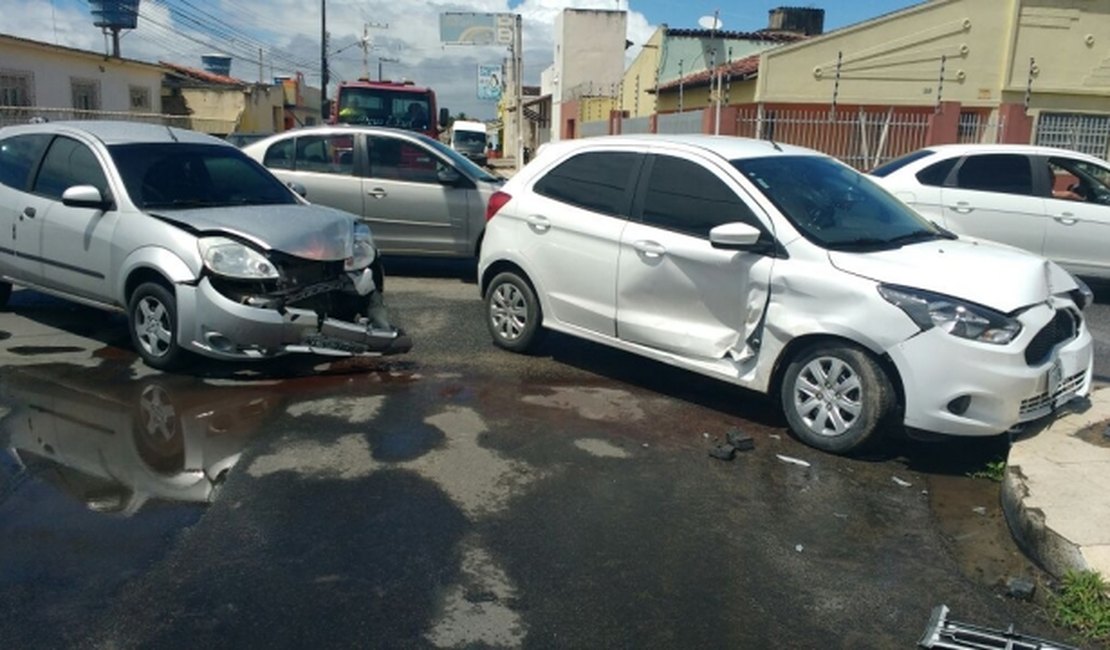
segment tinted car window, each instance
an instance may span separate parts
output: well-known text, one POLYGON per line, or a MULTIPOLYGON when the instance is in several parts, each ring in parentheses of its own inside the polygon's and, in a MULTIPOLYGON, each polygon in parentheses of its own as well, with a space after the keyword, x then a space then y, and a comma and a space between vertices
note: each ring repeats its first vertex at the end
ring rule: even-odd
POLYGON ((916 174, 916 179, 924 185, 935 186, 942 186, 953 168, 959 160, 958 156, 940 161, 923 169, 916 174))
POLYGON ((379 136, 369 136, 368 142, 371 177, 392 180, 425 183, 438 183, 438 159, 424 148, 401 139, 379 136))
POLYGON ((292 169, 294 156, 295 138, 288 138, 272 144, 267 150, 263 159, 263 163, 267 168, 284 169, 292 169))
POLYGON ((877 167, 870 172, 871 176, 884 177, 911 163, 934 154, 932 150, 922 149, 902 156, 877 167))
POLYGON ((577 155, 562 163, 542 177, 534 186, 534 192, 553 199, 609 215, 622 215, 627 211, 628 192, 638 170, 641 154, 626 152, 588 152, 577 155))
POLYGON ((896 248, 910 243, 950 237, 877 185, 868 177, 832 159, 819 156, 775 156, 736 160, 731 163, 752 182, 789 220, 807 239, 825 248, 835 250, 879 250, 896 248))
POLYGON ((957 173, 957 186, 964 189, 1026 195, 1033 195, 1031 167, 1029 160, 1025 155, 1007 154, 987 154, 967 156, 957 173))
POLYGON ((713 227, 726 223, 741 222, 757 225, 757 221, 751 211, 735 192, 711 171, 691 161, 669 156, 655 156, 649 177, 642 220, 647 224, 706 238, 713 227))
POLYGON ((271 174, 237 149, 230 146, 175 143, 112 145, 109 150, 131 199, 140 208, 179 208, 251 205, 291 204, 297 202, 290 190, 271 174))
POLYGON ((106 178, 100 165, 92 151, 81 143, 67 137, 58 137, 53 142, 47 152, 34 183, 33 192, 59 200, 67 188, 79 185, 91 185, 99 189, 102 195, 107 195, 107 185, 106 178))
POLYGON ((0 183, 19 190, 27 190, 29 179, 33 166, 37 164, 40 158, 50 141, 51 136, 44 134, 34 134, 17 136, 0 140, 0 183))
POLYGON ((347 175, 351 175, 353 168, 353 137, 348 134, 334 134, 332 135, 302 136, 296 138, 296 151, 295 170, 347 175))

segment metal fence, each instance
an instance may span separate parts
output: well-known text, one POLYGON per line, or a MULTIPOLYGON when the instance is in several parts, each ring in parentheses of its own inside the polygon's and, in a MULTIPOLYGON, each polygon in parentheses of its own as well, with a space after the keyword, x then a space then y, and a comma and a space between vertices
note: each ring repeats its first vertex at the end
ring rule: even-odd
POLYGON ((860 170, 868 170, 889 160, 926 146, 930 115, 923 113, 897 113, 894 108, 882 109, 835 110, 831 109, 771 109, 760 106, 741 110, 737 119, 737 135, 808 147, 828 154, 860 170))
POLYGON ((1001 121, 992 120, 991 115, 975 111, 965 111, 960 114, 958 123, 957 142, 961 144, 988 144, 997 143, 1002 125, 1001 121))
POLYGON ((659 114, 657 118, 657 132, 663 134, 689 134, 702 132, 702 128, 703 110, 675 113, 669 113, 659 114))
POLYGON ((598 121, 583 122, 579 124, 578 133, 578 137, 591 137, 609 135, 609 124, 608 120, 600 120, 598 121))
POLYGON ((647 116, 641 116, 643 117, 627 118, 623 119, 621 123, 621 133, 628 134, 641 134, 650 133, 651 127, 651 119, 647 116))
POLYGON ((1037 122, 1035 144, 1070 149, 1105 159, 1110 155, 1110 116, 1058 113, 1041 113, 1037 122))
POLYGON ((0 106, 0 126, 23 124, 35 121, 102 120, 117 120, 158 124, 183 128, 209 133, 225 135, 236 131, 237 121, 232 119, 197 118, 190 116, 150 113, 86 110, 62 108, 0 106))

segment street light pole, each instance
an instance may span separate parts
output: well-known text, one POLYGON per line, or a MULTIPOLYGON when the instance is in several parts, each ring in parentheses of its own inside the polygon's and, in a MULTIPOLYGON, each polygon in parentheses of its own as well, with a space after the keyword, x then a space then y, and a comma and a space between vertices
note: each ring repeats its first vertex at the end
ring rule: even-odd
POLYGON ((321 119, 325 122, 330 120, 328 95, 327 88, 329 81, 327 55, 326 5, 326 0, 321 0, 321 119))

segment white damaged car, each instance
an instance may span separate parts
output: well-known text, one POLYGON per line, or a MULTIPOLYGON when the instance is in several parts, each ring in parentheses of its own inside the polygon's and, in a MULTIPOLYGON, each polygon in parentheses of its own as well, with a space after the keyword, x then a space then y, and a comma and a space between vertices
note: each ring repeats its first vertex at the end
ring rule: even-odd
POLYGON ((896 423, 925 432, 988 437, 1049 414, 1064 403, 1089 392, 1092 379, 1092 340, 1081 313, 1091 297, 1086 286, 1054 263, 1018 249, 963 239, 924 219, 860 173, 820 153, 771 142, 712 136, 619 136, 552 143, 492 197, 478 271, 489 330, 497 346, 516 351, 532 350, 544 328, 578 336, 778 397, 792 433, 814 447, 840 454, 859 449, 896 423))
POLYGON ((134 346, 147 365, 164 370, 182 366, 193 353, 221 359, 254 359, 296 352, 347 356, 403 353, 411 348, 411 339, 388 322, 382 295, 383 273, 369 228, 348 213, 309 204, 260 165, 227 142, 200 133, 162 126, 119 122, 60 122, 0 128, 0 304, 6 303, 14 283, 97 307, 126 312, 134 346))

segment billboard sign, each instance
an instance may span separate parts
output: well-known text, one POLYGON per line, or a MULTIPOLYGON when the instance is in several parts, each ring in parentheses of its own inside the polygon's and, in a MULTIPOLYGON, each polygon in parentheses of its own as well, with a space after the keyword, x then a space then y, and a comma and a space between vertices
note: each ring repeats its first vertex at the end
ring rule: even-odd
POLYGON ((440 16, 440 36, 442 44, 455 45, 511 45, 513 38, 514 14, 504 13, 497 14, 487 13, 443 12, 440 16))
POLYGON ((490 65, 478 65, 477 88, 477 98, 480 100, 491 100, 496 101, 501 99, 503 74, 502 73, 502 66, 498 64, 490 65))

